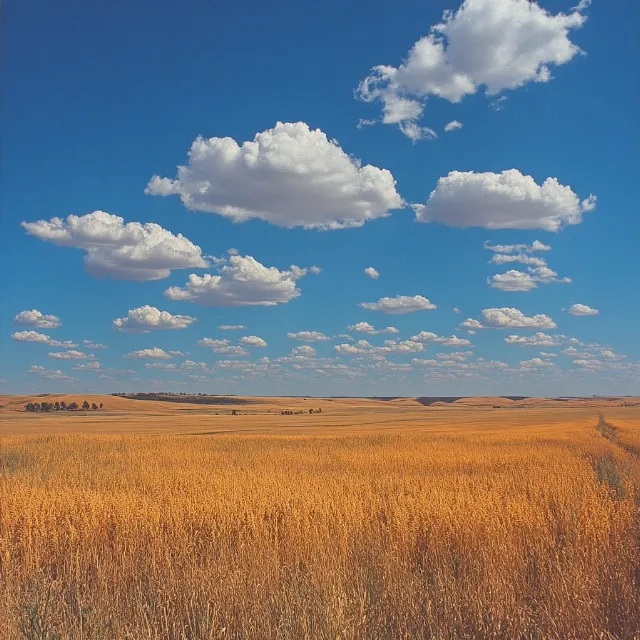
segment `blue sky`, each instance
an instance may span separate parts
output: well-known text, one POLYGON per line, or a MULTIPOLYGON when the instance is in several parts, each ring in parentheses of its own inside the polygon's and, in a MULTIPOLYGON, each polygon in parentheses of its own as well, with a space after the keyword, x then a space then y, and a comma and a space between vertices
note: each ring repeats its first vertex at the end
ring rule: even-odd
POLYGON ((253 4, 136 2, 122 4, 30 2, 6 6, 2 175, 2 273, 0 388, 7 392, 169 390, 220 393, 338 395, 570 395, 639 393, 637 164, 635 62, 638 58, 637 3, 570 2, 509 0, 351 4, 257 3, 253 4))

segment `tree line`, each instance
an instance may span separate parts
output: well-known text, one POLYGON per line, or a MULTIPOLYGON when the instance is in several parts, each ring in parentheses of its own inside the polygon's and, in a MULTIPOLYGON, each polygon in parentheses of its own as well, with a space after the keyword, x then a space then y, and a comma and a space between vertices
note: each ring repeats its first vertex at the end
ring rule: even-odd
POLYGON ((80 407, 75 401, 68 404, 64 401, 48 402, 44 401, 40 403, 38 402, 29 402, 24 407, 27 412, 39 412, 62 411, 73 411, 81 409, 86 411, 103 409, 103 403, 97 404, 94 402, 90 403, 85 400, 80 407))

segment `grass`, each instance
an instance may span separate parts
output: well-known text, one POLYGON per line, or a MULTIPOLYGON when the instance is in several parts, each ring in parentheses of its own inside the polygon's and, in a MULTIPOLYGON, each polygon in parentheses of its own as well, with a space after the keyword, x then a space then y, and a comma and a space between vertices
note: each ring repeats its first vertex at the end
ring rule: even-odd
MULTIPOLYGON (((0 638, 67 639, 344 638, 431 638, 435 640, 475 638, 637 638, 640 627, 640 522, 636 502, 640 487, 635 456, 597 432, 592 425, 567 425, 563 428, 512 427, 471 431, 462 427, 444 433, 415 430, 341 435, 247 435, 175 436, 91 435, 14 436, 2 438, 0 473, 0 638)), ((633 427, 625 426, 621 436, 635 439, 633 427)))

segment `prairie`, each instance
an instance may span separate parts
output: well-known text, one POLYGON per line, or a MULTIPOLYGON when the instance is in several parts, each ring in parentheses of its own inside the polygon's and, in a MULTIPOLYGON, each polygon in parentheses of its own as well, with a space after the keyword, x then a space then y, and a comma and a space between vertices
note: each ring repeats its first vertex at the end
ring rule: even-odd
POLYGON ((26 399, 5 397, 0 408, 0 638, 198 639, 203 638, 610 638, 640 638, 640 410, 636 399, 508 400, 488 398, 425 406, 414 399, 258 399, 231 417, 229 408, 103 397, 104 412, 29 415, 16 411, 26 399), (280 411, 323 408, 320 414, 281 415, 280 411))

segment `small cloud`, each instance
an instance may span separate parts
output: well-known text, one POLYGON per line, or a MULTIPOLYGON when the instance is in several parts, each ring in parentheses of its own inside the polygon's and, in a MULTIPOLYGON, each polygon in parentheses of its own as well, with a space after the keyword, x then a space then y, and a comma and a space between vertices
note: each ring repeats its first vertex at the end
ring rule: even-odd
POLYGON ((156 347, 133 351, 127 354, 123 357, 129 358, 148 359, 169 359, 173 356, 171 354, 166 352, 163 349, 156 347))
POLYGON ((444 128, 445 133, 446 132, 450 132, 455 130, 460 129, 464 126, 463 125, 462 123, 456 120, 453 120, 446 124, 444 128))
POLYGON ((224 325, 220 325, 217 327, 221 330, 242 330, 248 328, 244 325, 228 325, 222 324, 224 325))
POLYGON ((145 305, 141 307, 129 310, 127 316, 123 318, 116 318, 113 322, 112 326, 119 331, 132 332, 140 332, 145 333, 152 330, 171 329, 182 329, 186 328, 198 320, 194 317, 186 315, 173 315, 167 311, 162 311, 153 306, 145 305))
POLYGON ((245 346, 252 347, 263 348, 268 346, 266 341, 262 338, 257 336, 244 336, 239 339, 239 343, 245 346))
POLYGON ((568 312, 570 314, 576 316, 591 316, 599 314, 599 310, 583 304, 577 303, 572 305, 568 312))
POLYGON ((62 323, 58 317, 54 315, 46 315, 35 309, 30 310, 26 310, 19 313, 14 317, 14 323, 24 326, 28 326, 36 328, 49 329, 60 327, 62 323))
POLYGON ((368 267, 364 269, 364 273, 371 277, 371 278, 375 279, 379 278, 379 272, 373 267, 368 267))
POLYGON ((359 303, 359 306, 368 310, 381 311, 388 314, 403 314, 423 310, 431 310, 437 308, 435 304, 431 303, 429 299, 421 295, 409 296, 400 295, 402 296, 380 298, 377 302, 369 302, 359 303))

